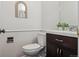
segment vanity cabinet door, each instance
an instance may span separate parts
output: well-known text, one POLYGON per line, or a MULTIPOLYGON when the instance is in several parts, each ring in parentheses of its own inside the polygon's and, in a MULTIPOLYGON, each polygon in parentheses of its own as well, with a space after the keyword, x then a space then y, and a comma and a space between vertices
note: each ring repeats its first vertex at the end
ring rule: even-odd
POLYGON ((68 56, 72 57, 76 57, 78 54, 78 38, 74 37, 63 36, 63 40, 62 49, 62 56, 66 57, 66 56, 70 57, 68 56))
POLYGON ((77 53, 75 53, 71 51, 66 49, 62 49, 61 52, 62 50, 61 55, 63 57, 77 57, 77 53))
POLYGON ((47 44, 47 57, 56 57, 57 55, 57 48, 59 48, 55 45, 48 43, 47 44))
POLYGON ((60 38, 63 38, 63 46, 66 47, 70 48, 71 49, 77 49, 78 47, 78 38, 74 37, 63 36, 60 38))

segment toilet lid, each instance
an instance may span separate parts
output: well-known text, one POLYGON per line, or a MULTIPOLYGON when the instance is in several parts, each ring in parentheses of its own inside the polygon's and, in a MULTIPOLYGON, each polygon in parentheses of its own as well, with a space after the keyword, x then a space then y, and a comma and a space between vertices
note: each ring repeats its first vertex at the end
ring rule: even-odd
POLYGON ((22 47, 25 49, 36 49, 40 47, 40 45, 35 43, 34 44, 30 44, 22 47))

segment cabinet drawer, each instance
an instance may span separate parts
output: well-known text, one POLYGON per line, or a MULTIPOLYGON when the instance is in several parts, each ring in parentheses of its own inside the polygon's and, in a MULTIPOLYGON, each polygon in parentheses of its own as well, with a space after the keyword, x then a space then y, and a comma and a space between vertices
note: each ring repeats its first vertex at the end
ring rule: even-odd
POLYGON ((63 37, 59 35, 51 34, 47 33, 47 42, 52 44, 61 45, 63 44, 63 37), (62 37, 62 38, 61 39, 61 37, 62 37))

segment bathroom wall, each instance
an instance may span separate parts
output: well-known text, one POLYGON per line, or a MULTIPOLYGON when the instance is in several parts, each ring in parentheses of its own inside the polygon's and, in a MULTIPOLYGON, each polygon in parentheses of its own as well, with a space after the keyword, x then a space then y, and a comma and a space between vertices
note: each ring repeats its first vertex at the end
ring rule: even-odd
POLYGON ((55 1, 46 1, 42 2, 43 7, 42 5, 43 10, 42 8, 43 11, 42 12, 43 18, 42 16, 43 20, 42 23, 43 27, 41 28, 46 29, 47 29, 51 30, 56 29, 56 24, 59 19, 59 2, 55 1))
POLYGON ((0 34, 0 56, 3 57, 14 57, 23 56, 24 55, 23 52, 22 46, 23 48, 23 46, 31 43, 35 41, 36 39, 37 33, 39 32, 15 32, 17 33, 14 32, 12 33, 10 33, 0 34), (14 42, 12 43, 7 43, 7 37, 13 37, 14 38, 14 42))
MULTIPOLYGON (((40 1, 38 2, 33 2, 31 1, 27 2, 28 14, 28 18, 16 18, 15 15, 15 2, 10 1, 12 2, 7 1, 9 2, 6 1, 2 2, 0 0, 0 29, 3 29, 3 27, 6 31, 9 30, 7 31, 11 30, 15 30, 13 31, 19 30, 23 30, 32 29, 36 30, 37 29, 41 29, 41 2, 40 1)), ((22 56, 23 54, 22 46, 23 46, 30 43, 34 42, 36 38, 37 34, 39 31, 30 31, 32 32, 28 31, 30 32, 15 32, 3 33, 5 34, 1 33, 0 36, 0 56, 3 57, 11 57, 22 56), (12 43, 7 43, 7 37, 14 37, 14 42, 12 43)))
POLYGON ((61 12, 60 10, 61 14, 61 20, 66 22, 70 24, 71 25, 78 25, 78 2, 76 1, 71 1, 73 2, 69 1, 64 2, 66 1, 62 2, 60 2, 60 8, 61 12))
POLYGON ((60 2, 57 1, 53 2, 54 1, 50 2, 52 1, 48 2, 44 1, 43 4, 43 20, 42 25, 43 23, 43 29, 49 29, 50 30, 57 29, 57 27, 56 26, 58 21, 61 20, 66 22, 70 24, 71 25, 78 25, 78 2, 77 1, 73 2, 75 1, 70 2, 72 1, 68 2, 70 1, 66 2, 65 1, 63 2, 64 1, 60 2))
POLYGON ((29 17, 25 18, 16 18, 15 15, 15 3, 17 2, 11 1, 4 1, 0 2, 0 28, 3 28, 7 30, 18 30, 31 29, 41 29, 41 1, 37 2, 39 1, 35 2, 37 1, 30 1, 26 2, 27 4, 27 9, 28 7, 27 12, 28 12, 27 16, 29 17))

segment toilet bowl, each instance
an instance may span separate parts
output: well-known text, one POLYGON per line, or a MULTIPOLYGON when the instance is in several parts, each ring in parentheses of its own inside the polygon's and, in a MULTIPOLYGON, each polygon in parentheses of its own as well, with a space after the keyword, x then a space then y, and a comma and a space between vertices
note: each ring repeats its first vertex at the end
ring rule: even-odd
POLYGON ((35 55, 44 47, 42 47, 36 43, 32 44, 31 44, 24 46, 23 47, 24 51, 26 55, 35 55))
POLYGON ((38 43, 34 43, 26 45, 22 47, 24 52, 25 52, 26 55, 31 55, 29 56, 37 55, 41 49, 43 49, 46 45, 46 38, 45 33, 38 33, 37 38, 38 43))

